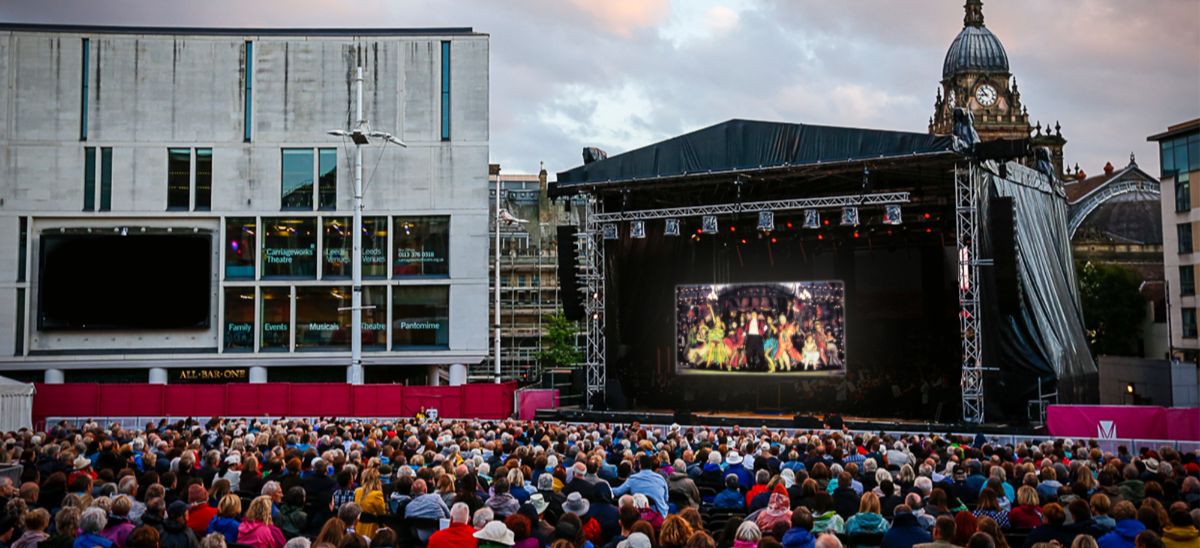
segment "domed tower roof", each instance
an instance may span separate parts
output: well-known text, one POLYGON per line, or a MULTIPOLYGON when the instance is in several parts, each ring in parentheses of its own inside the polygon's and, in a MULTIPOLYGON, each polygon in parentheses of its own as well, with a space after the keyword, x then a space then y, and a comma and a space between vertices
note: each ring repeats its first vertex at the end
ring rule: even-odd
POLYGON ((964 27, 949 47, 943 64, 943 79, 967 71, 1009 73, 1009 65, 1006 52, 999 39, 985 27, 982 11, 982 0, 967 0, 965 7, 964 27))

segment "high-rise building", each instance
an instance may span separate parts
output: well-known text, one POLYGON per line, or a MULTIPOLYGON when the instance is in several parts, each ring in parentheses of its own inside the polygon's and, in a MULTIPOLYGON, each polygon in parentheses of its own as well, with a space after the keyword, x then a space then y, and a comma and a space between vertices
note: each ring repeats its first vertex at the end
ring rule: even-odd
POLYGON ((323 30, 96 27, 5 25, 0 31, 0 159, 0 369, 3 375, 36 381, 187 382, 202 379, 265 381, 345 381, 350 360, 351 269, 361 268, 364 280, 362 337, 366 382, 425 382, 442 378, 464 381, 468 367, 486 358, 488 101, 489 37, 468 28, 323 30), (408 148, 374 142, 363 148, 364 212, 362 264, 352 264, 354 148, 350 138, 331 136, 328 131, 356 127, 355 72, 365 70, 363 106, 371 130, 394 133, 408 148))
POLYGON ((1200 241, 1200 118, 1170 126, 1165 132, 1149 136, 1148 140, 1158 142, 1160 146, 1160 174, 1164 272, 1167 286, 1171 346, 1174 356, 1195 363, 1200 355, 1200 341, 1197 329, 1197 309, 1200 303, 1196 295, 1196 272, 1200 257, 1197 246, 1200 241))

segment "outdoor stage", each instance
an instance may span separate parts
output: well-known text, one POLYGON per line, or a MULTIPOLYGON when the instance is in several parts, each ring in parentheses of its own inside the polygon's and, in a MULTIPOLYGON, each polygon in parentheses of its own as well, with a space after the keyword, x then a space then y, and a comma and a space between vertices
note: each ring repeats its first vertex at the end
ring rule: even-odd
POLYGON ((578 315, 586 327, 587 407, 593 410, 674 410, 749 413, 768 411, 791 422, 794 414, 838 412, 848 416, 880 416, 940 423, 1041 422, 1045 406, 1056 401, 1089 402, 1096 369, 1086 345, 1065 221, 1066 206, 1060 182, 1010 159, 1025 160, 1028 143, 992 150, 988 158, 954 136, 733 120, 559 173, 552 196, 584 195, 590 205, 574 245, 560 241, 560 254, 575 252, 583 298, 578 315), (837 283, 839 294, 832 300, 808 288, 837 283))

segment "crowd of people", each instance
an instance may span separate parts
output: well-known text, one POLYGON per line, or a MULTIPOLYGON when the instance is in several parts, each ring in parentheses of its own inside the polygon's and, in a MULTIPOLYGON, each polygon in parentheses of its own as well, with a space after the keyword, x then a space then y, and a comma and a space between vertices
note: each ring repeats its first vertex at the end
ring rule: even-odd
POLYGON ((61 423, 41 432, 25 430, 4 435, 0 464, 20 477, 0 476, 0 548, 329 548, 458 547, 647 548, 905 546, 992 548, 1042 547, 1115 548, 1200 547, 1200 455, 1162 447, 1120 447, 1114 455, 1083 439, 997 445, 983 437, 917 434, 901 436, 849 432, 507 421, 398 420, 394 421, 214 419, 151 423, 139 430, 92 423, 74 426, 61 423))

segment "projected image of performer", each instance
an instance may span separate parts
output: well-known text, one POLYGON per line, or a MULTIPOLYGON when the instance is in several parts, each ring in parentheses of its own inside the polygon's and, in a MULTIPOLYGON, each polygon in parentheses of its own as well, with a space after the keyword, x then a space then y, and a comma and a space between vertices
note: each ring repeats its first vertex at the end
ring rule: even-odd
POLYGON ((796 332, 794 323, 788 321, 786 314, 779 314, 779 327, 778 346, 775 357, 776 369, 784 371, 791 371, 793 365, 797 360, 793 340, 796 332))
POLYGON ((764 343, 762 334, 763 326, 762 315, 753 311, 748 314, 749 318, 749 324, 746 331, 746 335, 743 350, 745 354, 745 362, 747 369, 755 371, 766 370, 766 363, 764 352, 764 343))
POLYGON ((745 365, 745 353, 743 348, 745 337, 745 329, 744 325, 739 325, 737 321, 730 322, 730 332, 726 334, 724 342, 726 349, 728 360, 725 369, 732 371, 740 369, 745 365))
POLYGON ((710 315, 711 319, 708 326, 707 341, 707 347, 703 362, 708 367, 712 367, 721 368, 728 360, 728 352, 724 341, 725 335, 724 326, 719 316, 710 315))

